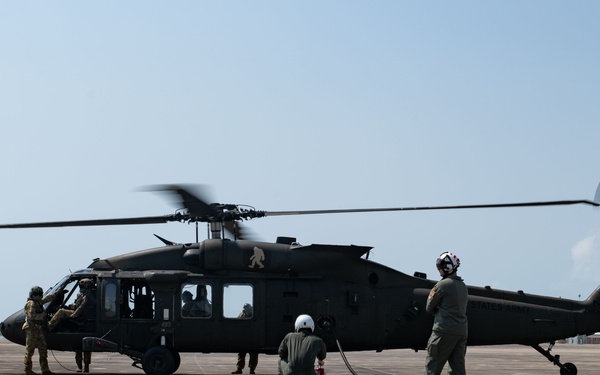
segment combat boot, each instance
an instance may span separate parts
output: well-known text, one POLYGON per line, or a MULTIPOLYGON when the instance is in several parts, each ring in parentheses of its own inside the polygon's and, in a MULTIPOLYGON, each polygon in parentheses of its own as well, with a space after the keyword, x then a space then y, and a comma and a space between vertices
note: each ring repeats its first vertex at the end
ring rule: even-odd
POLYGON ((243 373, 242 369, 238 368, 234 371, 230 373, 233 374, 241 374, 243 373))
POLYGON ((90 365, 86 364, 85 363, 83 372, 85 373, 89 373, 89 366, 90 365))

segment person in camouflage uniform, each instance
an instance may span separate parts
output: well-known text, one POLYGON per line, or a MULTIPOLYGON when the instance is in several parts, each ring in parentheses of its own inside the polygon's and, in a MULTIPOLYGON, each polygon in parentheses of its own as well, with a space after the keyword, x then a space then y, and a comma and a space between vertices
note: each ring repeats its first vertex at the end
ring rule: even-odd
POLYGON ((82 371, 86 373, 89 372, 89 366, 91 363, 91 352, 76 351, 75 354, 75 360, 78 368, 76 372, 82 372, 82 371))
MULTIPOLYGON (((80 280, 78 284, 80 289, 74 304, 67 307, 59 309, 53 316, 48 324, 48 328, 50 331, 54 330, 59 323, 66 318, 75 318, 79 316, 83 313, 87 303, 89 301, 93 303, 93 296, 90 295, 90 292, 94 286, 94 282, 90 279, 86 278, 80 280)), ((75 359, 77 366, 77 372, 89 372, 89 366, 91 363, 91 352, 75 351, 75 359)))
MULTIPOLYGON (((236 365, 236 370, 233 371, 232 374, 242 374, 245 363, 245 358, 247 353, 243 352, 238 353, 238 359, 236 365)), ((238 315, 238 319, 247 319, 252 318, 253 314, 253 307, 249 303, 245 303, 243 307, 243 311, 238 315)), ((249 372, 251 374, 255 374, 255 369, 258 363, 258 353, 254 352, 249 354, 249 362, 248 360, 249 372)))
POLYGON ((51 332, 60 322, 66 318, 76 318, 82 314, 86 306, 87 301, 91 298, 88 296, 88 292, 93 286, 93 280, 85 278, 87 279, 81 279, 78 284, 80 289, 74 304, 66 308, 62 308, 57 311, 52 317, 52 318, 48 324, 48 328, 51 332))
POLYGON ((28 299, 24 309, 26 316, 24 324, 22 328, 26 334, 26 339, 24 363, 26 375, 37 375, 32 369, 32 359, 35 349, 38 348, 39 361, 43 375, 53 375, 48 366, 47 351, 47 346, 44 332, 44 328, 47 320, 47 316, 43 305, 48 302, 53 301, 58 293, 65 293, 61 290, 49 295, 43 296, 43 289, 38 286, 33 286, 30 291, 28 299))

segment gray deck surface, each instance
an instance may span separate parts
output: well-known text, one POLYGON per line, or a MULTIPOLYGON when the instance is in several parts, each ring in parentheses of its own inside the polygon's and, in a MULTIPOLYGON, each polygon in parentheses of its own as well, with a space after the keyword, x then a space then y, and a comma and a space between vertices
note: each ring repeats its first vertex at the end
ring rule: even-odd
MULTIPOLYGON (((467 372, 471 375, 494 375, 509 374, 514 375, 559 374, 559 369, 532 348, 515 345, 506 346, 469 347, 467 355, 467 372)), ((357 374, 422 374, 425 355, 423 351, 415 352, 411 350, 390 350, 379 353, 373 352, 346 352, 346 357, 357 374)), ((182 363, 176 374, 230 374, 235 366, 236 354, 219 354, 181 353, 182 363)), ((577 345, 557 344, 551 352, 560 355, 563 362, 572 362, 578 366, 578 374, 600 374, 600 345, 577 345)), ((128 357, 113 353, 94 353, 90 373, 95 374, 143 374, 143 371, 131 366, 132 361, 128 357)), ((23 362, 24 348, 0 338, 0 375, 23 374, 23 362)), ((74 354, 69 352, 55 352, 49 351, 49 361, 51 370, 57 374, 75 374, 74 354)), ((350 374, 338 352, 328 353, 325 367, 327 375, 350 374)), ((277 374, 277 355, 260 355, 256 374, 277 374)), ((39 372, 37 350, 34 357, 34 371, 39 372)))

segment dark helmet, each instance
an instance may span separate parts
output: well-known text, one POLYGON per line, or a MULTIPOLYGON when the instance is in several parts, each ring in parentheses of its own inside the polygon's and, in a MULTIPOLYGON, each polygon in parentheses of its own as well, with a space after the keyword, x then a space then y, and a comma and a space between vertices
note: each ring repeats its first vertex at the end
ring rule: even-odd
POLYGON ((43 289, 39 286, 33 286, 30 291, 29 294, 29 298, 32 299, 41 299, 43 295, 43 289))
POLYGON ((182 294, 182 300, 185 302, 192 301, 193 297, 192 293, 188 291, 184 291, 182 294))
POLYGON ((85 279, 81 279, 78 284, 80 288, 84 289, 88 289, 93 285, 93 281, 92 280, 88 278, 83 278, 85 279))

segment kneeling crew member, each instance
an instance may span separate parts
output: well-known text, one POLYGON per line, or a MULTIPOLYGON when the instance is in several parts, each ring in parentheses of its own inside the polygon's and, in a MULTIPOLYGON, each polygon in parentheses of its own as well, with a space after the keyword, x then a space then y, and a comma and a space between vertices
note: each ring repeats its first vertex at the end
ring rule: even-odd
POLYGON ((326 355, 326 344, 321 338, 313 334, 315 326, 313 319, 308 315, 299 315, 295 322, 295 331, 286 335, 281 343, 278 351, 280 356, 279 365, 279 374, 286 375, 315 375, 315 359, 318 359, 318 365, 323 366, 326 355))

